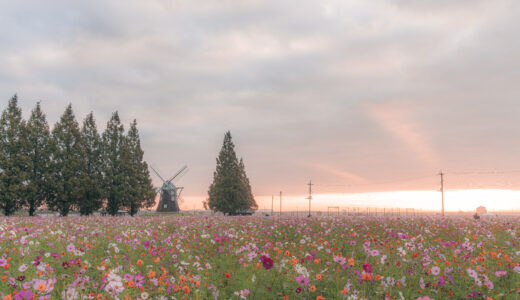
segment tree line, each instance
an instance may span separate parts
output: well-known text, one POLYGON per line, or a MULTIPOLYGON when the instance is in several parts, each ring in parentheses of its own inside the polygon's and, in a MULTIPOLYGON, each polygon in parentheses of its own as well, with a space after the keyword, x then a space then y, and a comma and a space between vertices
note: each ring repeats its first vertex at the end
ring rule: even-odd
POLYGON ((144 160, 136 120, 131 123, 126 134, 117 111, 113 113, 103 133, 98 133, 93 113, 88 114, 80 127, 69 104, 51 131, 39 102, 32 111, 28 120, 23 119, 16 94, 9 101, 0 118, 0 208, 7 217, 20 209, 26 209, 32 217, 38 208, 44 207, 65 216, 72 211, 78 211, 82 215, 89 215, 103 207, 109 215, 116 215, 119 209, 127 209, 131 215, 136 214, 140 208, 153 206, 155 202, 155 191, 152 184, 147 164, 144 160))

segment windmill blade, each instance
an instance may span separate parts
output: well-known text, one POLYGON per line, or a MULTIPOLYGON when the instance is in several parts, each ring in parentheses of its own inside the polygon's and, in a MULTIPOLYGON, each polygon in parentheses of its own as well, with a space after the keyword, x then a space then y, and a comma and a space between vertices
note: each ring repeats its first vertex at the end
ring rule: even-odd
POLYGON ((157 176, 164 182, 165 182, 165 181, 159 173, 150 165, 150 167, 157 176))
POLYGON ((180 197, 181 193, 182 193, 183 187, 178 187, 177 190, 178 190, 177 197, 177 203, 179 204, 185 202, 182 200, 184 199, 180 197))
POLYGON ((174 175, 167 181, 171 182, 173 180, 188 168, 186 164, 183 168, 182 168, 174 175))
POLYGON ((178 191, 177 194, 177 199, 180 199, 180 196, 183 190, 183 187, 178 187, 177 190, 178 191))

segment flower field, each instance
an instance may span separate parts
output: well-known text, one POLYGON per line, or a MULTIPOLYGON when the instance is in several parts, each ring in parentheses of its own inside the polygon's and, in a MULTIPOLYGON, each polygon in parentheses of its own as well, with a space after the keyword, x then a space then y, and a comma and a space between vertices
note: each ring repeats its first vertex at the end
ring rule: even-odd
POLYGON ((201 217, 162 216, 158 217, 81 217, 47 218, 4 217, 0 219, 0 299, 279 299, 520 299, 520 218, 504 217, 480 219, 427 217, 407 218, 373 217, 329 217, 266 219, 257 217, 201 217))

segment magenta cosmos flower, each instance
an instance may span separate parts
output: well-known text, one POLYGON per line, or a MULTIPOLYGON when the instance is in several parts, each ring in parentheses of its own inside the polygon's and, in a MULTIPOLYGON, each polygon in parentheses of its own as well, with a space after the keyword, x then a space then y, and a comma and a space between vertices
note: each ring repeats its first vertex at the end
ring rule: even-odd
POLYGON ((372 267, 369 263, 365 263, 363 266, 363 270, 367 273, 372 273, 372 267))
POLYGON ((264 268, 268 270, 272 268, 274 266, 274 262, 273 261, 270 257, 263 255, 262 255, 260 259, 261 259, 262 263, 264 268))

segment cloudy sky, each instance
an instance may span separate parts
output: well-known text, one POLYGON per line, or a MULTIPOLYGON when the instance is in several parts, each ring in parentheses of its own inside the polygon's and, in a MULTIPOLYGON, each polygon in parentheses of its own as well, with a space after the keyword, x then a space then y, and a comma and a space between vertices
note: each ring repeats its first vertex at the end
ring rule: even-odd
POLYGON ((125 123, 137 118, 146 160, 166 177, 187 163, 191 170, 177 182, 186 188, 184 208, 198 208, 207 191, 225 131, 231 130, 239 156, 243 156, 254 194, 263 199, 281 191, 300 199, 307 191, 306 183, 312 178, 316 194, 333 194, 406 190, 438 190, 439 170, 446 171, 446 189, 520 189, 519 131, 520 61, 520 2, 513 0, 482 1, 478 0, 312 1, 182 1, 23 1, 0 1, 0 97, 5 103, 17 92, 25 117, 39 100, 51 124, 55 123, 67 104, 71 102, 78 120, 93 110, 101 131, 113 111, 118 110, 125 123))

